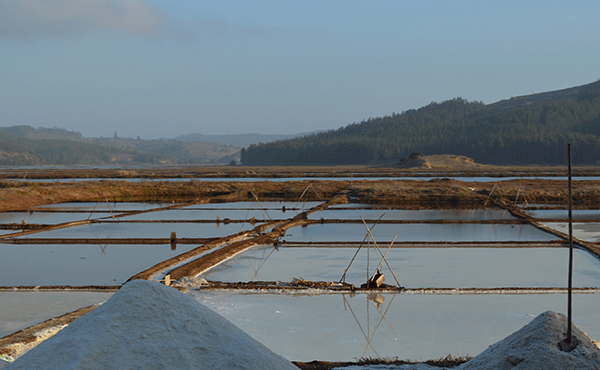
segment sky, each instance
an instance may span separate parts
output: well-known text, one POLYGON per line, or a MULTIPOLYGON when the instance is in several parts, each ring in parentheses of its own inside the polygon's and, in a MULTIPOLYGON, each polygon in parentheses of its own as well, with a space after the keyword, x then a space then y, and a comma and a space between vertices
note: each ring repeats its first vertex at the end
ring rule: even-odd
POLYGON ((374 117, 380 117, 459 97, 488 104, 511 97, 567 88, 597 81, 600 77, 600 1, 458 0, 136 0, 0 0, 0 126, 28 125, 35 127, 56 127, 79 132, 85 137, 112 137, 171 138, 187 134, 290 134, 334 129, 374 117))

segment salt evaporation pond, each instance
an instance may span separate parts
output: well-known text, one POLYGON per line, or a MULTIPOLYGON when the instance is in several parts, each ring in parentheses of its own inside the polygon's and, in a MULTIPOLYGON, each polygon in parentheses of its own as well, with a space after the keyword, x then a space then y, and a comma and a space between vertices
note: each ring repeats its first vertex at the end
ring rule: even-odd
MULTIPOLYGON (((457 288, 532 287, 566 287, 568 248, 392 248, 385 257, 402 286, 409 288, 457 288)), ((245 251, 201 274, 205 279, 229 282, 248 281, 281 281, 288 282, 295 278, 301 278, 313 281, 339 281, 356 252, 356 248, 291 248, 281 247, 276 250, 271 246, 258 246, 245 251)), ((573 287, 600 287, 600 260, 581 250, 574 250, 573 287)), ((368 250, 365 245, 356 257, 346 276, 346 282, 359 286, 367 280, 367 259, 371 260, 369 268, 371 276, 381 260, 380 254, 372 248, 368 250)), ((381 268, 388 284, 397 285, 384 263, 381 268)))
MULTIPOLYGON (((596 223, 592 222, 588 223, 578 223, 576 222, 572 224, 573 236, 586 241, 596 243, 600 242, 600 223, 596 223)), ((568 223, 546 223, 545 225, 551 228, 566 234, 568 235, 568 223)))
MULTIPOLYGON (((303 361, 319 360, 332 361, 352 361, 362 357, 385 357, 416 360, 424 360, 444 357, 449 354, 456 356, 475 356, 491 345, 524 326, 540 313, 550 310, 561 313, 566 312, 566 294, 493 295, 446 295, 386 294, 376 295, 358 294, 352 295, 344 294, 313 295, 291 294, 259 294, 221 291, 192 291, 199 301, 219 313, 272 350, 290 360, 303 361), (384 301, 378 308, 376 301, 380 301, 384 301), (381 318, 384 313, 387 320, 381 318)), ((600 305, 600 294, 573 294, 573 322, 595 340, 600 338, 600 324, 597 309, 600 305)))
MULTIPOLYGON (((534 210, 526 211, 525 213, 530 216, 535 218, 544 219, 557 219, 568 220, 568 209, 562 210, 534 210)), ((592 210, 572 210, 573 219, 578 219, 582 220, 589 219, 600 219, 600 210, 592 210)))
POLYGON ((280 209, 285 206, 288 209, 297 208, 301 210, 307 210, 323 203, 324 202, 310 201, 306 202, 302 201, 296 202, 283 201, 279 202, 272 201, 260 202, 260 204, 254 201, 249 201, 247 202, 215 203, 197 204, 183 207, 186 209, 222 209, 226 210, 233 209, 260 209, 261 207, 265 209, 280 209))
POLYGON ((481 220, 512 220, 517 219, 506 210, 490 209, 481 209, 477 210, 461 209, 427 210, 376 209, 358 209, 335 207, 337 208, 311 213, 309 219, 342 219, 346 220, 351 219, 358 220, 361 218, 368 220, 377 220, 381 218, 383 220, 462 220, 466 221, 481 220))
POLYGON ((300 209, 292 210, 287 208, 284 212, 281 208, 277 209, 260 209, 258 206, 253 209, 232 209, 228 208, 222 209, 202 209, 188 207, 182 208, 145 213, 128 216, 120 217, 121 220, 214 220, 222 220, 226 219, 235 220, 249 220, 254 217, 257 221, 265 221, 281 219, 288 219, 293 217, 302 211, 300 209))
POLYGON ((176 250, 171 250, 171 245, 99 245, 95 244, 75 245, 24 245, 0 244, 0 286, 72 285, 76 286, 91 285, 121 285, 130 277, 158 263, 197 247, 197 245, 177 245, 176 250))
POLYGON ((129 202, 80 202, 82 203, 75 202, 67 203, 53 204, 34 207, 34 211, 52 210, 53 211, 77 211, 81 212, 90 211, 109 211, 123 212, 132 211, 147 210, 166 207, 175 205, 175 203, 151 203, 129 202))
POLYGON ((60 292, 0 292, 0 313, 0 338, 27 327, 81 308, 106 301, 114 293, 78 292, 60 292))
MULTIPOLYGON (((7 212, 5 213, 0 213, 0 223, 5 224, 13 224, 11 223, 21 224, 23 219, 28 224, 56 224, 75 221, 84 220, 88 218, 88 216, 80 213, 46 212, 7 212)), ((92 218, 98 218, 100 215, 96 215, 92 218)), ((107 215, 103 215, 99 217, 104 217, 107 215)), ((19 231, 18 229, 13 231, 19 231)))
POLYGON ((224 237, 233 234, 238 233, 243 230, 251 230, 254 226, 248 223, 244 224, 240 223, 219 224, 215 223, 133 223, 114 221, 97 223, 42 232, 28 235, 22 238, 51 238, 55 239, 76 238, 170 238, 171 232, 176 232, 178 238, 203 238, 224 237))
MULTIPOLYGON (((371 229, 376 241, 391 241, 398 234, 396 241, 437 242, 458 242, 481 241, 487 242, 510 241, 550 241, 559 239, 553 235, 540 230, 530 225, 518 224, 377 224, 371 229)), ((304 227, 299 226, 288 229, 283 239, 288 242, 351 241, 362 241, 365 237, 367 231, 365 225, 358 223, 351 224, 317 224, 304 227)))

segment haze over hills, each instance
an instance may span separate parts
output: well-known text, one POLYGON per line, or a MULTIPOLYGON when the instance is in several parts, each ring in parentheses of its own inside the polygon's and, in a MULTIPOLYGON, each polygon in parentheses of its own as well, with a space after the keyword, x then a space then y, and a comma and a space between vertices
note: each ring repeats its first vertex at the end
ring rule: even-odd
POLYGON ((597 164, 600 160, 600 81, 589 84, 555 91, 510 98, 488 105, 478 102, 469 102, 459 98, 388 116, 370 119, 335 130, 291 135, 236 134, 232 135, 205 135, 197 133, 179 136, 173 139, 149 140, 114 137, 108 138, 85 138, 79 133, 57 128, 35 128, 28 126, 0 127, 0 165, 95 165, 120 164, 229 164, 238 160, 247 165, 285 165, 396 164, 416 151, 427 155, 448 154, 467 156, 480 163, 491 164, 564 164, 566 143, 571 141, 575 164, 597 164))
POLYGON ((185 142, 206 142, 243 147, 245 147, 255 143, 264 142, 264 143, 273 141, 286 140, 309 135, 315 133, 301 133, 290 135, 259 134, 255 133, 223 135, 204 135, 198 133, 176 136, 173 140, 177 140, 185 142))

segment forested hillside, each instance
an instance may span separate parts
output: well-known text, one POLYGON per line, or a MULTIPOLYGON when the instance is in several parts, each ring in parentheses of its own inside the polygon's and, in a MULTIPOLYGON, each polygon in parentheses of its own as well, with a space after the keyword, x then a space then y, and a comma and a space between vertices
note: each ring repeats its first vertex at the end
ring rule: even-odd
POLYGON ((9 127, 0 127, 0 165, 10 166, 43 165, 96 165, 119 164, 227 164, 238 159, 239 153, 239 148, 214 143, 186 142, 175 140, 145 140, 114 137, 106 138, 83 138, 81 133, 58 128, 35 128, 28 126, 13 126, 9 127))
POLYGON ((0 133, 0 164, 10 166, 53 165, 91 165, 121 163, 157 163, 158 157, 154 155, 133 150, 127 150, 114 147, 93 145, 78 141, 59 139, 29 139, 12 136, 0 133))
POLYGON ((241 152, 242 165, 311 165, 395 163, 414 152, 426 154, 451 154, 468 156, 478 162, 492 164, 564 164, 566 160, 566 144, 572 142, 574 164, 594 164, 600 161, 600 82, 558 91, 520 97, 488 105, 478 102, 469 102, 460 98, 440 103, 433 103, 420 109, 378 118, 373 118, 338 129, 296 139, 251 145, 241 152))

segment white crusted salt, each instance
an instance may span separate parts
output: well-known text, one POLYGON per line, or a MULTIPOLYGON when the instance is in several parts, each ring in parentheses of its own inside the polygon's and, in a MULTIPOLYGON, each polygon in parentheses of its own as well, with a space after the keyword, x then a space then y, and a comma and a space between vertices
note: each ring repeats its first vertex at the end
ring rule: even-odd
POLYGON ((67 327, 6 367, 6 369, 86 369, 90 370, 107 369, 197 369, 204 368, 227 369, 298 369, 293 364, 273 352, 222 317, 185 294, 156 282, 137 280, 128 283, 100 307, 76 320, 67 327))

